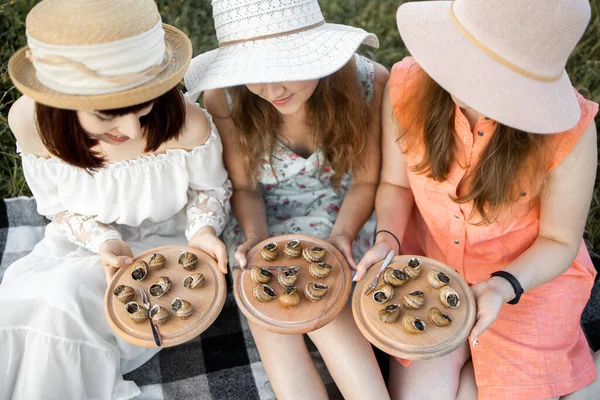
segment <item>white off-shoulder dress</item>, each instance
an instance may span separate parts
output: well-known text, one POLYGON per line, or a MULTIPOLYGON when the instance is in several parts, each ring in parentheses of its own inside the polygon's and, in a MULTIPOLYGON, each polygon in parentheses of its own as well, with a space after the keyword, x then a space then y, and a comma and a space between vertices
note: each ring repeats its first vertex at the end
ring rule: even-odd
POLYGON ((44 159, 30 154, 21 154, 25 177, 37 201, 39 213, 53 220, 47 226, 44 238, 29 255, 17 261, 7 269, 0 287, 0 399, 130 399, 141 392, 135 383, 123 380, 122 375, 138 367, 154 355, 157 350, 134 346, 114 336, 104 317, 103 302, 106 285, 103 268, 97 251, 103 240, 120 238, 129 244, 134 254, 159 246, 187 244, 186 236, 191 237, 201 226, 212 225, 219 235, 228 217, 231 188, 222 159, 222 143, 211 119, 211 132, 206 142, 190 151, 168 149, 165 154, 142 156, 134 160, 110 164, 94 173, 69 165, 57 158, 44 159))

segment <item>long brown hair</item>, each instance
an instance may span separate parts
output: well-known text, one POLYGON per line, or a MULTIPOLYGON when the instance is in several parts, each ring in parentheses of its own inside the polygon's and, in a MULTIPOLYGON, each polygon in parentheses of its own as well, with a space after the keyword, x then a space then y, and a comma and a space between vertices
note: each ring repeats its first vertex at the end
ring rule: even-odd
MULTIPOLYGON (((458 203, 473 202, 471 219, 477 214, 482 219, 473 223, 485 225, 494 222, 502 210, 525 195, 522 188, 541 189, 548 168, 550 152, 546 135, 533 134, 509 127, 497 122, 493 135, 483 151, 477 164, 460 183, 452 200, 458 203)), ((454 124, 456 106, 450 94, 419 68, 415 67, 408 72, 417 74, 403 101, 395 105, 396 115, 403 115, 399 120, 399 138, 403 139, 403 151, 415 150, 423 154, 422 158, 412 169, 415 173, 425 174, 430 178, 441 182, 447 179, 452 163, 456 160, 460 150, 457 144, 454 124)))
MULTIPOLYGON (((82 128, 77 117, 76 111, 57 108, 35 102, 35 110, 36 122, 41 141, 50 154, 58 157, 71 165, 92 171, 103 167, 106 161, 103 156, 93 149, 99 141, 90 137, 82 128)), ((140 118, 141 127, 144 131, 144 137, 146 141, 145 152, 155 151, 164 143, 171 139, 177 139, 181 129, 185 122, 185 102, 179 90, 175 87, 157 98, 144 103, 124 108, 108 110, 102 110, 102 114, 113 116, 121 116, 140 111, 153 103, 153 108, 148 114, 140 118)))
MULTIPOLYGON (((369 113, 359 87, 355 64, 353 60, 336 72, 321 79, 312 95, 306 103, 306 124, 314 134, 315 146, 323 152, 325 160, 333 170, 332 185, 338 188, 345 173, 358 170, 365 166, 365 148, 369 113)), ((236 140, 249 179, 256 184, 260 159, 267 149, 271 166, 277 138, 280 132, 282 121, 281 114, 269 102, 254 94, 243 85, 229 89, 233 102, 231 117, 237 131, 236 140)))

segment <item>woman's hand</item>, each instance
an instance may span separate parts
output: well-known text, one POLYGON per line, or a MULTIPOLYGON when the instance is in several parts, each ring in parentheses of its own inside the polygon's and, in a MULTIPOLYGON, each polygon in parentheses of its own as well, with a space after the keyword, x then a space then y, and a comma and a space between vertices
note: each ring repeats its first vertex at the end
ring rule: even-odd
POLYGON ((368 269, 373 265, 378 262, 383 260, 387 255, 392 248, 390 244, 385 241, 379 241, 364 255, 357 266, 356 271, 357 271, 353 280, 356 281, 360 281, 366 274, 368 269))
POLYGON ((227 274, 227 270, 228 258, 226 246, 218 237, 215 230, 212 226, 205 226, 197 231, 188 243, 189 247, 197 248, 207 253, 208 255, 217 260, 218 268, 223 274, 227 274))
POLYGON ((257 244, 268 237, 264 237, 257 235, 251 235, 245 238, 247 239, 237 248, 234 257, 238 263, 241 268, 244 268, 247 264, 247 252, 257 244))
POLYGON ((354 270, 356 270, 357 266, 353 258, 352 251, 352 242, 347 236, 339 234, 341 235, 335 235, 329 236, 326 240, 337 248, 342 254, 345 258, 350 267, 354 270))
POLYGON ((476 322, 469 337, 473 347, 478 343, 478 339, 489 327, 497 318, 503 304, 511 300, 515 297, 514 290, 508 281, 500 277, 493 277, 485 281, 480 282, 470 287, 474 295, 477 309, 476 322))
POLYGON ((107 285, 111 280, 115 273, 121 268, 133 264, 133 254, 128 244, 122 240, 116 239, 111 239, 102 243, 99 248, 99 252, 104 269, 107 285))

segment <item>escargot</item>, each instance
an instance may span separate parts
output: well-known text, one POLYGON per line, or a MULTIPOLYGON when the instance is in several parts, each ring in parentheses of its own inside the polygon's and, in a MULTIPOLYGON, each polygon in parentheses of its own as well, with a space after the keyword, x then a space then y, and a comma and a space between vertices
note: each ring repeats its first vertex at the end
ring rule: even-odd
POLYGON ((310 300, 314 302, 321 300, 326 294, 329 288, 326 284, 312 283, 308 283, 304 289, 304 293, 306 297, 310 300))
POLYGON ((279 301, 282 306, 288 308, 297 306, 301 302, 301 297, 296 287, 288 287, 284 292, 284 293, 279 296, 279 301))
POLYGON ((152 321, 155 325, 159 326, 163 324, 169 319, 170 315, 170 313, 164 308, 159 305, 154 305, 150 310, 149 314, 152 321))
POLYGON ((393 296, 394 292, 394 290, 392 286, 388 284, 382 284, 376 288, 373 294, 373 300, 378 303, 382 304, 386 302, 393 296))
POLYGON ((148 274, 148 265, 145 261, 141 260, 139 260, 134 263, 131 268, 131 275, 134 280, 139 281, 143 280, 148 274))
POLYGON ((149 288, 149 293, 154 297, 160 297, 167 293, 171 287, 171 279, 166 276, 160 276, 156 282, 152 284, 149 288))
POLYGON ((267 261, 274 261, 277 257, 278 251, 278 247, 277 243, 273 242, 270 242, 263 246, 263 247, 260 251, 260 255, 267 261))
POLYGON ((447 314, 441 312, 437 307, 432 307, 428 312, 428 319, 435 325, 439 327, 445 327, 451 325, 452 321, 451 317, 447 314))
POLYGON ((280 273, 279 272, 278 279, 279 283, 284 287, 290 287, 294 286, 297 280, 299 273, 299 268, 290 268, 280 273))
POLYGON ((284 253, 286 257, 291 258, 297 258, 301 256, 302 254, 303 249, 301 244, 299 240, 294 240, 287 243, 284 248, 284 253))
POLYGON ((267 283, 272 279, 274 275, 268 270, 265 268, 257 267, 253 267, 250 274, 251 280, 255 283, 259 284, 260 283, 267 283))
POLYGON ((427 277, 429 284, 433 287, 437 289, 447 285, 450 281, 450 279, 447 275, 440 271, 436 270, 431 270, 433 271, 430 271, 427 277))
POLYGON ((201 287, 204 285, 205 279, 204 275, 200 273, 195 273, 185 277, 183 281, 183 286, 186 288, 192 289, 201 287))
POLYGON ((182 252, 178 258, 178 263, 185 269, 190 271, 196 268, 198 261, 198 259, 196 255, 192 253, 184 251, 185 252, 182 252))
POLYGON ((319 263, 310 263, 309 266, 309 273, 314 277, 320 279, 324 278, 328 276, 332 269, 332 266, 326 263, 321 262, 319 263))
POLYGON ((407 274, 403 270, 397 269, 388 268, 384 271, 383 278, 384 282, 394 287, 398 287, 402 285, 409 279, 407 274))
POLYGON ((257 284, 253 289, 253 294, 256 299, 261 302, 266 302, 272 300, 276 297, 274 290, 269 286, 265 284, 257 284))
POLYGON ((407 294, 403 297, 402 302, 405 308, 410 309, 417 309, 421 307, 425 303, 424 297, 424 293, 421 291, 414 291, 407 294))
POLYGON ((419 318, 411 314, 406 314, 402 319, 402 326, 408 333, 417 334, 425 331, 426 327, 425 323, 419 318))
POLYGON ((452 287, 448 286, 444 286, 440 291, 439 297, 442 304, 447 307, 452 308, 457 308, 460 304, 460 300, 458 294, 452 287))
POLYGON ((126 311, 130 314, 130 318, 131 318, 133 322, 137 324, 142 323, 148 319, 148 310, 142 305, 136 302, 130 302, 126 304, 126 311))
POLYGON ((323 248, 316 246, 312 246, 314 247, 304 248, 302 253, 305 260, 309 262, 310 263, 321 262, 324 258, 326 254, 326 250, 323 248))
POLYGON ((154 270, 162 268, 166 265, 166 260, 165 258, 162 254, 154 252, 150 258, 148 264, 151 270, 154 270))
POLYGON ((180 298, 175 298, 171 304, 171 309, 176 316, 181 319, 187 319, 193 312, 193 308, 190 302, 187 301, 180 298))
POLYGON ((123 285, 119 285, 114 289, 113 293, 115 297, 116 296, 118 300, 124 304, 126 304, 131 301, 135 298, 135 290, 129 286, 123 285))
POLYGON ((400 305, 396 304, 391 304, 380 310, 378 314, 380 319, 385 323, 394 323, 399 319, 400 315, 400 305))
POLYGON ((413 257, 408 261, 407 265, 404 269, 404 270, 410 279, 414 279, 418 278, 421 272, 421 261, 418 257, 413 257))

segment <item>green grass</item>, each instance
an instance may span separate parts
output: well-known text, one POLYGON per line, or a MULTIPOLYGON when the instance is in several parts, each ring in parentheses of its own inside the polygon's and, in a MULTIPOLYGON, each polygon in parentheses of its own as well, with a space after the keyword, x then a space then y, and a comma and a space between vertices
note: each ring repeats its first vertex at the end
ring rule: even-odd
MULTIPOLYGON (((19 158, 15 153, 15 142, 7 126, 6 117, 11 104, 20 96, 12 85, 7 72, 7 63, 11 54, 25 44, 24 25, 25 16, 31 7, 36 4, 38 0, 5 0, 0 7, 0 196, 7 197, 30 194, 23 177, 19 158)), ((359 51, 389 68, 408 54, 400 39, 395 26, 395 12, 401 1, 395 0, 319 0, 327 22, 350 24, 377 34, 382 48, 376 50, 365 46, 359 51)), ((216 40, 211 15, 211 9, 209 0, 157 0, 163 21, 181 29, 193 40, 194 55, 216 48, 216 40)), ((583 38, 568 61, 567 70, 575 86, 587 97, 600 103, 600 0, 591 0, 592 10, 592 20, 583 38)), ((596 252, 600 254, 600 172, 597 176, 596 185, 585 234, 586 238, 591 242, 596 252)), ((596 123, 600 132, 600 120, 596 119, 596 123)))

